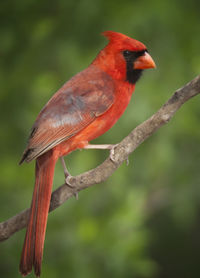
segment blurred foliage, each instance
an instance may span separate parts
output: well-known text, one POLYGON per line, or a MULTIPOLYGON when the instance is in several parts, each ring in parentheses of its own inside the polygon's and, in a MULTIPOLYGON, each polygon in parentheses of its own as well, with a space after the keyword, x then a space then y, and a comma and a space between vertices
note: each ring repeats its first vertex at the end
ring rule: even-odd
MULTIPOLYGON (((98 34, 105 30, 115 30, 131 36, 145 43, 156 62, 158 69, 146 71, 142 80, 138 83, 130 106, 114 128, 95 142, 102 143, 117 143, 135 127, 158 109, 176 89, 182 86, 200 73, 200 15, 200 4, 199 0, 149 1, 114 0, 52 1, 22 0, 18 1, 2 0, 0 6, 0 117, 1 124, 0 149, 1 156, 0 163, 1 174, 0 178, 1 194, 0 199, 1 221, 5 220, 30 205, 34 181, 34 163, 17 166, 25 144, 25 140, 37 114, 53 93, 67 80, 76 73, 87 67, 107 41, 98 34)), ((122 165, 118 171, 104 183, 79 193, 79 201, 72 199, 49 215, 42 273, 42 277, 73 277, 77 278, 100 277, 173 278, 200 277, 199 263, 200 253, 200 176, 199 172, 200 158, 200 131, 199 127, 200 111, 200 98, 196 97, 182 107, 169 124, 161 129, 138 148, 130 158, 130 166, 122 165)), ((20 277, 18 266, 25 231, 22 230, 0 245, 0 277, 20 277)), ((76 151, 66 158, 72 175, 95 167, 104 160, 108 153, 103 151, 76 151)), ((64 178, 62 169, 59 162, 56 167, 55 186, 62 185, 64 178)))

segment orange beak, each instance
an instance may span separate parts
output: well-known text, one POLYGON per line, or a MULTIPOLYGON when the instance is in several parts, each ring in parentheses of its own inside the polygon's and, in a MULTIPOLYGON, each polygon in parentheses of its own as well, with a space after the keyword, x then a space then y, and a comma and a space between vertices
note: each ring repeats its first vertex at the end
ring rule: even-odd
POLYGON ((134 63, 134 69, 143 69, 154 68, 156 67, 155 63, 152 58, 148 53, 149 52, 145 52, 145 54, 139 57, 134 63))

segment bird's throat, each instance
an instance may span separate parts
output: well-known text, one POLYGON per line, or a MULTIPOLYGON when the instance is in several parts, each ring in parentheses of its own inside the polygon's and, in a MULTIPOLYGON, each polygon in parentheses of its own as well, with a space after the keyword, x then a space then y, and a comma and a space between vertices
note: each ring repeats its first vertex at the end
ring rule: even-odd
POLYGON ((127 81, 131 84, 135 84, 140 78, 142 74, 143 70, 137 69, 133 69, 133 64, 129 65, 129 63, 127 63, 126 70, 126 81, 127 81))

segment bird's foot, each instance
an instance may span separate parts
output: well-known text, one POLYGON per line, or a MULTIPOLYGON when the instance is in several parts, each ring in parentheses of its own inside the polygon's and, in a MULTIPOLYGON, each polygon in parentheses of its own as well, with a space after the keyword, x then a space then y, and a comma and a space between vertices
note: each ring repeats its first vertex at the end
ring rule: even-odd
POLYGON ((109 155, 111 162, 112 160, 115 164, 116 161, 114 156, 115 152, 115 148, 119 145, 117 144, 113 144, 115 145, 110 145, 110 157, 109 155))
MULTIPOLYGON (((110 149, 110 156, 111 162, 112 160, 115 164, 117 161, 115 159, 114 155, 115 149, 118 145, 119 144, 114 144, 116 145, 112 145, 112 147, 110 149)), ((129 163, 129 158, 127 157, 125 161, 126 161, 126 164, 128 167, 129 163)))
POLYGON ((114 156, 114 150, 116 146, 117 148, 118 144, 109 144, 97 145, 89 144, 85 146, 84 149, 97 149, 110 150, 110 154, 109 158, 110 156, 111 161, 116 162, 114 156))
MULTIPOLYGON (((63 157, 60 158, 61 160, 64 171, 65 179, 65 184, 72 189, 75 189, 75 186, 72 185, 70 180, 71 180, 73 176, 71 175, 67 169, 65 162, 63 157)), ((74 192, 74 197, 75 195, 76 200, 78 200, 78 192, 76 192, 78 191, 74 192)))
MULTIPOLYGON (((75 186, 71 184, 70 180, 72 180, 70 179, 74 177, 73 176, 69 174, 66 176, 65 177, 65 184, 72 189, 73 189, 77 188, 75 186)), ((76 191, 73 193, 77 201, 79 199, 78 194, 78 192, 76 191)))

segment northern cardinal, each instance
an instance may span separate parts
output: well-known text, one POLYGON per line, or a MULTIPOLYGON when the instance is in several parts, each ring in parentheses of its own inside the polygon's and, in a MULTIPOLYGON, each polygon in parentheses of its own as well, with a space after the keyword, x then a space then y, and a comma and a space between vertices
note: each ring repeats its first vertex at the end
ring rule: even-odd
MULTIPOLYGON (((145 45, 140 42, 120 33, 111 31, 107 31, 102 34, 109 39, 109 43, 99 53, 90 66, 73 77, 57 91, 40 112, 32 128, 29 138, 28 145, 23 154, 20 164, 25 161, 29 162, 36 158, 35 185, 32 199, 31 210, 21 257, 20 268, 20 272, 24 276, 31 272, 33 266, 37 277, 40 277, 46 227, 51 195, 55 165, 58 159, 68 154, 76 149, 87 148, 111 148, 111 145, 90 145, 89 142, 103 134, 113 126, 125 110, 131 98, 136 83, 140 77, 144 69, 155 67, 155 63, 149 54, 145 45)), ((66 176, 69 175, 65 169, 66 176)))

